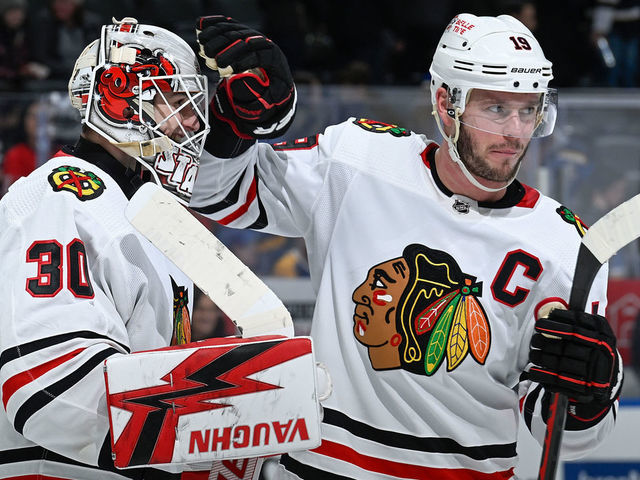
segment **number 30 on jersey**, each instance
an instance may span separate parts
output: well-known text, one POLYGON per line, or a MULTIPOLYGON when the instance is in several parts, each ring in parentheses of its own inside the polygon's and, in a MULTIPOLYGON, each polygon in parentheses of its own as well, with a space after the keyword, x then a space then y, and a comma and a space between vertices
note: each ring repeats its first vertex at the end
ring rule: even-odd
POLYGON ((55 297, 63 288, 64 278, 66 278, 66 287, 77 298, 94 298, 94 292, 88 274, 85 246, 81 240, 75 238, 64 247, 57 240, 34 241, 26 251, 26 262, 37 264, 37 275, 26 279, 26 291, 34 297, 55 297))

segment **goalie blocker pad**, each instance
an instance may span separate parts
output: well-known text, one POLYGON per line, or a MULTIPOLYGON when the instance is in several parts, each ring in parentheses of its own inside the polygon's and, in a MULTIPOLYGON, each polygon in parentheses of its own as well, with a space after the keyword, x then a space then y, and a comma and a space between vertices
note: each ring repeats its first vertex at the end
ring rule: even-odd
POLYGON ((320 406, 316 390, 316 372, 311 337, 264 336, 248 338, 216 338, 179 346, 112 357, 105 361, 105 376, 112 449, 115 466, 119 468, 138 467, 147 465, 190 464, 217 460, 275 455, 293 451, 311 449, 320 445, 320 406))

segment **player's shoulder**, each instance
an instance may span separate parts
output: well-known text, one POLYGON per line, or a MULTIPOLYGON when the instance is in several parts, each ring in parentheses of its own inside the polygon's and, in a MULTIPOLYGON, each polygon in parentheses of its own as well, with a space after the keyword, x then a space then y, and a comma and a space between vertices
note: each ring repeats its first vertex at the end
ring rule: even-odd
MULTIPOLYGON (((336 134, 342 137, 346 135, 354 141, 358 140, 369 143, 388 143, 397 144, 415 139, 419 136, 408 128, 402 125, 385 121, 364 117, 351 117, 341 123, 329 128, 334 130, 336 134)), ((326 131, 333 133, 330 129, 326 131)))
POLYGON ((579 244, 582 238, 588 229, 587 225, 582 219, 576 210, 546 195, 540 193, 540 197, 537 207, 541 215, 541 219, 546 226, 545 230, 554 232, 554 235, 559 236, 570 243, 579 244))
POLYGON ((396 168, 403 162, 413 163, 416 158, 420 161, 420 155, 425 149, 429 142, 424 135, 419 135, 400 125, 359 117, 352 117, 340 123, 327 127, 323 134, 319 136, 318 142, 324 155, 331 157, 331 161, 336 161, 366 168, 380 164, 381 168, 392 160, 392 167, 396 168))
POLYGON ((108 190, 108 186, 117 184, 109 175, 98 167, 82 159, 60 151, 45 163, 33 171, 29 176, 20 179, 8 189, 10 194, 27 196, 31 192, 37 191, 43 198, 47 197, 82 202, 88 202, 104 195, 108 190))
POLYGON ((423 138, 407 128, 399 125, 362 117, 351 117, 341 122, 328 126, 324 131, 315 135, 299 138, 294 140, 284 141, 273 144, 275 150, 297 150, 314 148, 321 144, 326 148, 343 143, 356 144, 385 143, 410 139, 423 138))
POLYGON ((13 214, 24 218, 37 217, 57 218, 64 215, 75 216, 86 214, 83 218, 91 218, 105 222, 111 221, 112 214, 108 213, 125 207, 127 200, 117 183, 105 172, 96 166, 82 159, 63 152, 59 152, 28 176, 20 179, 12 185, 7 193, 2 199, 5 209, 13 214))

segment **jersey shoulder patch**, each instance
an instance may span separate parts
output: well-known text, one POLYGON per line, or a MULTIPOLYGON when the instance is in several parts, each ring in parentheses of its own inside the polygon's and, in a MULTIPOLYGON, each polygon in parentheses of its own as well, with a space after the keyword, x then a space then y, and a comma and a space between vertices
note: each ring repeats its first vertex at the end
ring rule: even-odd
POLYGON ((588 227, 583 221, 580 217, 573 213, 570 209, 566 207, 561 205, 555 210, 565 222, 570 224, 574 226, 581 238, 583 237, 588 229, 588 227))
POLYGON ((410 136, 410 131, 403 127, 396 125, 365 118, 357 118, 352 122, 356 125, 367 131, 374 133, 388 133, 396 137, 410 136))
POLYGON ((73 194, 81 201, 87 201, 99 197, 106 188, 104 181, 93 172, 69 165, 63 165, 53 169, 47 178, 54 192, 61 192, 65 191, 73 194))

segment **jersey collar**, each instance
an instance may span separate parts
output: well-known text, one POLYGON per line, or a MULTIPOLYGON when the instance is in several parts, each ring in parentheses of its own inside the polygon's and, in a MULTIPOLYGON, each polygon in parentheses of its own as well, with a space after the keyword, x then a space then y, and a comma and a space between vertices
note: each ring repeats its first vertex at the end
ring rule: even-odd
POLYGON ((148 172, 142 170, 141 166, 137 163, 135 171, 122 164, 115 158, 106 151, 103 147, 84 138, 81 136, 75 145, 66 145, 61 149, 65 153, 80 158, 96 166, 102 170, 115 180, 127 198, 130 199, 140 186, 151 178, 148 172))
MULTIPOLYGON (((494 202, 488 201, 477 202, 479 207, 496 209, 509 208, 519 205, 525 197, 529 189, 522 184, 518 180, 514 180, 507 188, 504 196, 499 200, 494 202)), ((441 180, 436 169, 435 154, 438 146, 435 142, 431 142, 425 149, 422 154, 423 161, 429 170, 436 185, 440 191, 449 197, 454 196, 454 193, 447 188, 441 180)))

